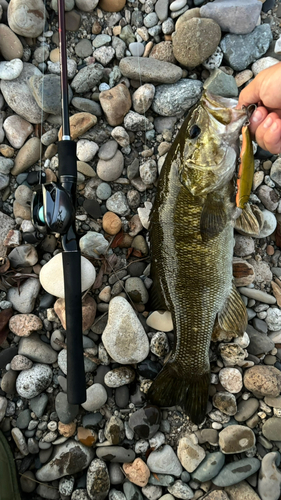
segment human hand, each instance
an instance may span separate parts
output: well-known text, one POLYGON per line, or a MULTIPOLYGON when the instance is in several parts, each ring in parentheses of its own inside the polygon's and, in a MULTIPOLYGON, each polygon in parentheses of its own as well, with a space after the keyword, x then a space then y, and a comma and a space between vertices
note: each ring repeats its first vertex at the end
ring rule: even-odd
POLYGON ((281 63, 277 63, 269 68, 260 72, 249 85, 244 88, 239 95, 238 108, 242 108, 242 105, 257 104, 258 106, 250 120, 250 129, 260 147, 267 150, 273 154, 281 153, 281 63))

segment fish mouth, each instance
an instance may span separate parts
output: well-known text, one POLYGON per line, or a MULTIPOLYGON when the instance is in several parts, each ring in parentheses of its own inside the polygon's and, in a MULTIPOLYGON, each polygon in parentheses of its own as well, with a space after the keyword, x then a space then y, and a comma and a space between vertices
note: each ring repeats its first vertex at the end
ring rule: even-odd
POLYGON ((247 109, 237 109, 238 100, 236 99, 223 97, 212 94, 206 90, 201 97, 201 102, 204 109, 220 124, 224 125, 227 129, 234 126, 239 129, 247 119, 247 109))

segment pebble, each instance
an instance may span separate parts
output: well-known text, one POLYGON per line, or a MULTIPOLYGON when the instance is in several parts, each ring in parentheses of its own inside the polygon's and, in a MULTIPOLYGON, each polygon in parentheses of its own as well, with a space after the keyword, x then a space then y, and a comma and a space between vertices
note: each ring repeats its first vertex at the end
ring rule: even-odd
POLYGON ((111 182, 118 179, 122 173, 124 166, 124 158, 121 151, 117 150, 113 157, 107 160, 103 159, 99 159, 97 166, 97 174, 101 180, 107 182, 111 182))
POLYGON ((52 378, 52 372, 51 368, 47 365, 38 363, 33 365, 33 367, 28 370, 24 370, 18 375, 16 383, 16 388, 19 395, 24 398, 30 399, 36 397, 50 385, 52 378))
POLYGON ((145 462, 140 458, 136 458, 133 463, 127 463, 123 464, 123 469, 127 479, 138 486, 143 487, 147 485, 149 477, 150 477, 150 471, 145 462))
POLYGON ((243 382, 241 373, 240 372, 237 368, 230 368, 226 367, 228 368, 222 368, 219 373, 219 378, 220 382, 224 389, 228 391, 233 394, 240 392, 243 386, 243 382))
POLYGON ((270 366, 258 365, 252 367, 245 371, 244 378, 244 384, 247 389, 251 391, 254 395, 258 397, 269 396, 275 397, 279 396, 281 389, 281 376, 280 372, 277 368, 270 366))
POLYGON ((225 455, 219 451, 211 453, 208 453, 204 459, 192 474, 192 479, 195 479, 196 481, 203 482, 209 481, 218 475, 218 474, 224 465, 225 461, 225 455))
POLYGON ((258 59, 265 54, 269 47, 272 40, 272 33, 269 25, 265 24, 256 27, 251 33, 245 35, 227 34, 222 40, 220 44, 222 50, 224 54, 224 57, 230 66, 236 71, 241 71, 247 68, 250 64, 258 59), (261 39, 263 43, 258 43, 261 39))
POLYGON ((159 411, 157 407, 152 405, 146 405, 145 407, 138 410, 131 415, 129 419, 129 425, 132 430, 141 438, 145 439, 149 439, 155 435, 159 428, 160 422, 160 415, 159 411))
POLYGON ((134 111, 141 114, 145 114, 146 112, 150 107, 152 103, 155 93, 155 86, 151 84, 147 83, 138 88, 134 93, 132 96, 132 100, 134 111))
POLYGON ((33 362, 51 364, 57 362, 57 352, 53 350, 51 346, 42 341, 37 333, 32 333, 30 336, 21 338, 19 343, 19 347, 18 354, 25 356, 33 362))
POLYGON ((18 314, 11 317, 9 323, 9 328, 12 332, 21 337, 28 337, 32 332, 40 330, 43 326, 41 319, 37 316, 33 314, 18 314))
POLYGON ((191 434, 181 438, 178 443, 177 454, 180 461, 183 467, 190 473, 194 472, 198 466, 203 460, 206 454, 204 449, 198 444, 198 439, 195 434, 191 434))
POLYGON ((118 145, 116 141, 114 140, 109 140, 101 146, 98 153, 98 157, 102 160, 107 161, 112 159, 115 155, 118 149, 118 145))
POLYGON ((194 498, 194 493, 192 489, 186 484, 182 481, 181 480, 177 480, 173 485, 168 487, 168 491, 177 498, 187 499, 191 499, 194 498))
POLYGON ((64 392, 60 392, 56 395, 55 402, 55 409, 59 419, 63 424, 68 424, 72 422, 76 417, 78 413, 79 408, 78 405, 69 404, 67 400, 67 396, 64 392))
POLYGON ((223 487, 230 486, 244 480, 259 470, 260 466, 260 461, 256 458, 245 458, 237 461, 229 463, 225 465, 218 475, 212 480, 215 485, 223 487))
MULTIPOLYGON (((42 267, 39 275, 39 279, 42 286, 46 291, 52 295, 57 297, 64 298, 65 294, 63 276, 63 272, 62 253, 59 253, 50 260, 42 267)), ((96 273, 95 269, 93 265, 89 260, 82 256, 81 257, 81 290, 82 292, 86 290, 92 286, 96 278, 96 273)))
POLYGON ((132 462, 135 458, 135 454, 133 450, 124 448, 121 446, 102 446, 96 448, 96 454, 98 458, 115 463, 128 463, 132 462))
POLYGON ((212 401, 213 405, 214 406, 220 410, 221 412, 231 416, 235 415, 237 412, 236 398, 233 394, 226 392, 217 392, 213 397, 212 401))
POLYGON ((42 415, 43 415, 48 402, 48 398, 47 394, 43 393, 35 397, 30 400, 30 408, 35 414, 38 418, 42 417, 42 415))
POLYGON ((254 62, 251 68, 254 75, 255 76, 260 72, 278 63, 279 61, 278 59, 271 57, 264 57, 258 60, 259 61, 254 62))
POLYGON ((35 302, 40 290, 40 284, 38 279, 32 278, 28 278, 20 287, 20 294, 18 289, 14 287, 10 288, 7 292, 7 298, 12 304, 15 310, 21 313, 31 313, 34 308, 35 302))
POLYGON ((39 481, 49 482, 59 478, 77 473, 86 468, 90 463, 93 458, 94 454, 93 450, 72 439, 69 439, 64 443, 55 447, 53 458, 36 472, 36 479, 39 481), (73 460, 73 456, 75 456, 75 460, 73 460))
POLYGON ((267 419, 262 428, 262 432, 265 438, 266 438, 271 441, 281 441, 281 435, 280 418, 276 417, 272 417, 272 418, 267 419))
POLYGON ((33 132, 33 126, 27 121, 20 116, 16 115, 12 115, 7 117, 3 124, 4 131, 9 142, 15 149, 20 149, 23 145, 28 136, 33 132))
POLYGON ((184 78, 172 85, 158 85, 156 88, 155 95, 151 107, 154 112, 161 116, 174 116, 178 114, 182 114, 182 112, 187 110, 196 103, 201 93, 202 88, 202 84, 199 80, 185 79, 184 78))
POLYGON ((235 0, 231 4, 224 0, 216 0, 215 2, 207 3, 200 8, 200 15, 202 18, 206 17, 212 19, 219 24, 220 28, 225 32, 229 32, 235 34, 247 34, 253 31, 257 24, 262 6, 257 0, 251 0, 246 2, 245 0, 235 0))
POLYGON ((271 295, 263 291, 252 288, 244 287, 239 287, 239 292, 243 295, 249 298, 251 298, 266 304, 274 304, 276 303, 276 299, 271 295))
POLYGON ((124 364, 130 364, 139 363, 147 357, 149 350, 149 344, 148 339, 144 330, 135 313, 129 303, 122 297, 114 297, 109 304, 109 311, 108 322, 102 336, 102 340, 107 351, 112 358, 119 363, 124 364))
POLYGON ((29 453, 25 439, 23 434, 19 428, 15 427, 11 430, 11 433, 17 447, 22 455, 27 456, 29 453))
POLYGON ((249 398, 247 401, 241 400, 238 404, 237 408, 237 412, 234 417, 236 421, 240 422, 244 422, 250 418, 257 410, 259 407, 259 402, 257 399, 253 398, 249 398))
POLYGON ((86 402, 82 404, 82 407, 86 410, 90 412, 100 409, 106 402, 107 400, 107 393, 105 388, 101 384, 97 383, 94 384, 87 388, 86 395, 86 402))
POLYGON ((39 0, 30 0, 26 1, 22 0, 11 0, 8 11, 8 22, 10 27, 13 31, 19 35, 26 37, 36 38, 43 32, 46 16, 46 12, 44 4, 39 0))
POLYGON ((150 327, 156 330, 164 332, 169 332, 173 330, 173 326, 171 314, 169 311, 155 311, 149 315, 146 321, 146 324, 150 327))
POLYGON ((87 476, 86 483, 87 493, 91 499, 99 500, 103 500, 107 497, 110 487, 110 481, 108 472, 106 464, 103 460, 99 459, 95 459, 91 461, 91 462, 87 471, 87 476))
POLYGON ((241 481, 241 482, 235 485, 229 486, 225 488, 225 490, 230 496, 231 500, 260 500, 260 498, 246 481, 241 481))
POLYGON ((90 257, 96 257, 97 255, 101 255, 107 252, 108 246, 108 242, 103 235, 98 233, 94 231, 89 231, 80 239, 79 243, 81 252, 90 257))
MULTIPOLYGON (((104 90, 100 93, 99 97, 101 106, 107 120, 110 125, 114 127, 123 123, 124 117, 129 111, 131 107, 131 97, 128 88, 122 83, 108 90, 104 90)), ((129 58, 125 58, 124 60, 129 58)))
POLYGON ((21 42, 17 36, 10 27, 5 24, 1 23, 0 26, 0 50, 3 57, 6 61, 10 61, 17 58, 21 59, 23 55, 23 47, 21 42))
POLYGON ((266 322, 268 326, 269 330, 273 331, 277 331, 281 329, 281 312, 279 309, 275 308, 272 307, 267 310, 267 315, 265 319, 266 322))
POLYGON ((77 157, 80 161, 87 162, 92 161, 95 156, 99 148, 99 147, 95 142, 84 139, 80 139, 77 143, 77 157))
POLYGON ((23 62, 19 59, 14 59, 10 61, 4 61, 0 62, 0 78, 4 80, 12 80, 18 77, 22 71, 23 67, 23 62))
POLYGON ((170 474, 177 477, 181 475, 182 471, 182 467, 173 449, 170 445, 165 444, 161 450, 156 450, 151 452, 147 460, 147 464, 151 472, 158 474, 158 473, 163 474, 170 474))
POLYGON ((224 454, 228 454, 241 453, 250 450, 255 444, 255 435, 252 430, 245 426, 239 425, 229 425, 219 433, 219 445, 221 450, 224 454))
POLYGON ((119 67, 123 75, 131 79, 139 81, 140 80, 145 83, 174 83, 182 77, 182 69, 174 64, 163 61, 156 60, 153 58, 126 57, 120 61, 119 67))
POLYGON ((71 83, 71 87, 74 91, 74 92, 79 94, 87 92, 100 82, 103 74, 103 66, 98 63, 93 63, 89 65, 79 70, 79 71, 74 77, 71 83))
POLYGON ((277 500, 280 498, 281 482, 281 472, 278 468, 280 464, 280 452, 270 452, 263 457, 259 474, 258 485, 258 491, 260 496, 262 500, 277 500))
POLYGON ((105 375, 104 380, 105 384, 109 387, 117 388, 130 383, 134 380, 135 376, 135 372, 129 367, 119 367, 110 371, 105 375))
POLYGON ((18 371, 29 369, 33 366, 33 362, 26 357, 26 356, 21 355, 17 355, 15 356, 14 356, 11 362, 11 370, 18 371))

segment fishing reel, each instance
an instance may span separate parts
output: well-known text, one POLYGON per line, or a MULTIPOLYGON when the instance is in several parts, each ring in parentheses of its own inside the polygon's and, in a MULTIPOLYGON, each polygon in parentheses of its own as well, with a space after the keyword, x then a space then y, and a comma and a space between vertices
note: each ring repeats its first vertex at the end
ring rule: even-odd
POLYGON ((53 182, 41 185, 35 193, 34 192, 31 208, 32 221, 35 227, 41 232, 46 232, 46 228, 50 233, 58 233, 61 235, 65 235, 72 226, 75 219, 75 209, 72 198, 69 193, 61 184, 53 182))

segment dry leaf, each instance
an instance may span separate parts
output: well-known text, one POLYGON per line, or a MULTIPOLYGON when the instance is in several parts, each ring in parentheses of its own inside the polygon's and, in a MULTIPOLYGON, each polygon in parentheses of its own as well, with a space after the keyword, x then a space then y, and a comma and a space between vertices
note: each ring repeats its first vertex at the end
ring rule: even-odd
POLYGON ((12 317, 13 313, 13 309, 11 308, 7 308, 9 309, 4 309, 4 310, 0 312, 0 345, 5 341, 9 332, 9 319, 12 317))

